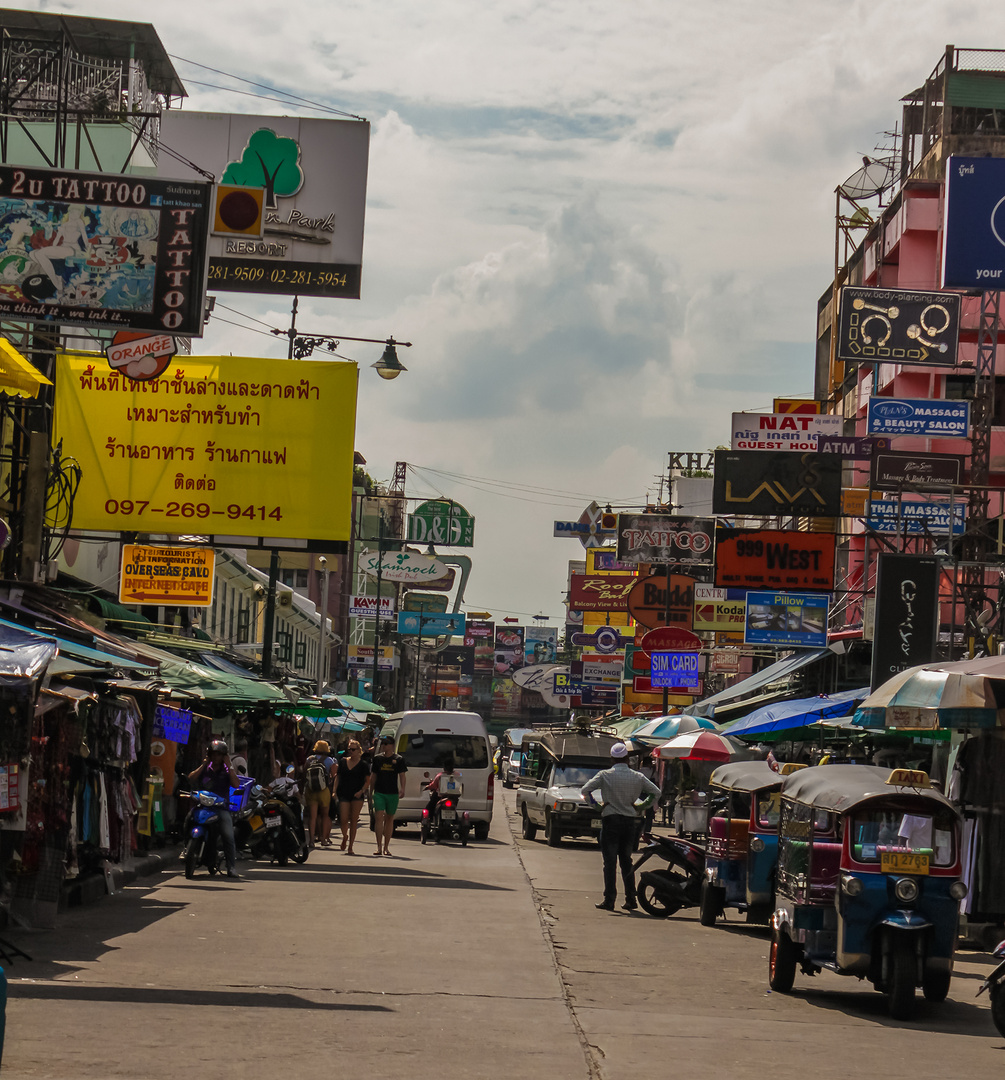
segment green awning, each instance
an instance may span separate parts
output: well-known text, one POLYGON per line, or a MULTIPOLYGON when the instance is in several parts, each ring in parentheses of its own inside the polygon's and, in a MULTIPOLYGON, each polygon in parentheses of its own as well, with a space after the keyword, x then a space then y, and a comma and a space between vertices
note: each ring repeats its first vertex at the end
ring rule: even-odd
POLYGON ((345 694, 338 694, 337 697, 340 702, 348 708, 359 713, 386 713, 386 709, 366 699, 357 696, 345 694))
POLYGON ((160 675, 168 688, 211 702, 224 703, 240 706, 281 703, 285 705, 289 700, 277 686, 266 681, 227 673, 198 664, 168 652, 141 643, 136 645, 136 651, 155 660, 160 669, 160 675))
POLYGON ((276 711, 293 713, 301 716, 318 719, 338 718, 344 715, 344 710, 333 706, 329 707, 307 704, 299 704, 287 702, 277 707, 276 711))

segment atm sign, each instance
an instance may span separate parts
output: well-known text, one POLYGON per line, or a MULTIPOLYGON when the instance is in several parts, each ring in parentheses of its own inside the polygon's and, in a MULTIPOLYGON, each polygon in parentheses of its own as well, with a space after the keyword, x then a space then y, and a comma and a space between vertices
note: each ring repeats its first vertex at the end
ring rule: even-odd
POLYGON ((697 688, 700 682, 699 665, 700 654, 694 650, 684 652, 652 652, 651 657, 651 682, 653 687, 664 688, 697 688))

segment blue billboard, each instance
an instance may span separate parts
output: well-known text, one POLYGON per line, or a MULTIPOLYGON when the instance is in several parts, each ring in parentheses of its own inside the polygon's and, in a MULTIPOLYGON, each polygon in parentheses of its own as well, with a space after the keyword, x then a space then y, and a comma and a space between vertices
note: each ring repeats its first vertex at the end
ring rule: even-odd
POLYGON ((946 164, 946 202, 943 247, 942 282, 943 288, 978 288, 984 290, 1001 290, 1005 285, 1005 158, 971 158, 951 156, 946 164))
POLYGON ((871 397, 868 404, 867 431, 869 435, 907 435, 922 436, 967 437, 969 429, 969 400, 919 399, 905 399, 881 397, 871 397))
POLYGON ((465 631, 465 623, 466 617, 464 613, 442 613, 404 610, 399 612, 397 630, 399 634, 423 636, 463 635, 465 631))
POLYGON ((816 594, 784 592, 747 591, 744 640, 746 644, 793 647, 826 647, 829 601, 828 594, 816 594))
POLYGON ((697 690, 700 685, 699 661, 701 654, 697 651, 656 651, 651 654, 651 685, 655 688, 686 689, 697 690))
MULTIPOLYGON (((866 525, 877 533, 911 535, 947 535, 950 530, 950 504, 946 502, 926 502, 891 499, 873 499, 870 503, 866 525)), ((965 505, 961 500, 952 506, 952 534, 961 535, 965 532, 965 505)))

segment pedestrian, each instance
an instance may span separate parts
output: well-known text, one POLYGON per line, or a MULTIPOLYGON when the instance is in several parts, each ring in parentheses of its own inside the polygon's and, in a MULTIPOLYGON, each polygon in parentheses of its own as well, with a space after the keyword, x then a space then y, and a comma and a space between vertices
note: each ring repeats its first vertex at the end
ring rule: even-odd
POLYGON ((314 745, 312 754, 306 758, 304 778, 304 798, 309 811, 309 826, 308 835, 311 848, 318 842, 323 846, 331 846, 329 835, 331 827, 329 812, 331 797, 331 786, 335 768, 334 758, 331 756, 329 744, 324 740, 318 740, 314 745))
POLYGON ((406 765, 402 757, 394 752, 394 735, 385 735, 380 740, 381 753, 374 757, 369 783, 369 787, 373 794, 373 804, 375 812, 375 835, 377 847, 374 856, 389 856, 388 846, 393 833, 394 818, 400 798, 404 796, 406 765))
POLYGON ((628 752, 625 742, 616 742, 611 747, 612 767, 599 772, 580 788, 584 797, 599 789, 603 803, 600 845, 603 857, 604 899, 595 907, 609 911, 614 911, 617 891, 617 868, 620 863, 625 895, 624 911, 637 910, 635 879, 631 860, 637 825, 636 800, 646 793, 658 798, 660 789, 640 773, 630 768, 626 760, 628 752))
POLYGON ((352 738, 348 744, 346 754, 337 761, 336 784, 336 793, 340 826, 342 835, 341 850, 353 855, 359 819, 369 781, 370 767, 363 757, 361 744, 352 738))

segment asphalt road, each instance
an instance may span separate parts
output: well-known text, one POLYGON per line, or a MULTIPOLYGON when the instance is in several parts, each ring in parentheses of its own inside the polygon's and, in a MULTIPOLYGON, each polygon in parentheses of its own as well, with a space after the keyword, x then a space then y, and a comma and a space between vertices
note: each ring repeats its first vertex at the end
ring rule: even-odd
POLYGON ((813 980, 799 975, 792 995, 771 994, 766 987, 766 934, 737 920, 705 929, 687 912, 666 921, 595 911, 601 883, 599 850, 594 842, 565 842, 559 850, 515 838, 514 820, 499 807, 489 843, 421 847, 414 829, 396 837, 393 859, 316 852, 303 868, 249 864, 247 884, 165 874, 62 917, 57 931, 7 934, 34 957, 11 966, 3 1077, 160 1077, 335 1076, 413 1080, 450 1076, 515 1080, 636 1080, 647 1076, 757 1078, 998 1077, 1005 1063, 1005 1043, 992 1026, 985 1001, 972 998, 991 957, 962 953, 950 998, 942 1007, 922 1003, 912 1024, 889 1021, 883 997, 855 981, 825 973, 813 980))

